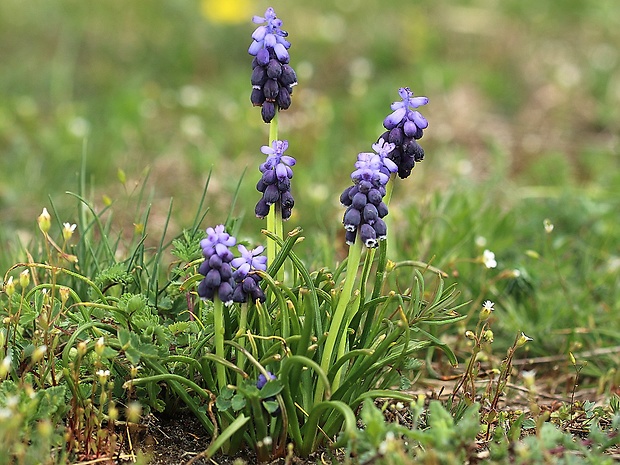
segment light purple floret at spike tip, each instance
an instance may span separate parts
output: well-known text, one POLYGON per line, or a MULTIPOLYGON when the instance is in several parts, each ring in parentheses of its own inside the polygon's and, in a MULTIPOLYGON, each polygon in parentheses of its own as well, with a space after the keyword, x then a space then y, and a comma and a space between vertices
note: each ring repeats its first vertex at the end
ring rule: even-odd
POLYGON ((285 38, 289 34, 282 29, 282 21, 278 19, 272 7, 266 9, 265 16, 253 16, 253 22, 260 25, 255 29, 252 35, 252 42, 247 52, 255 57, 252 63, 252 74, 251 78, 252 90, 249 101, 255 106, 260 106, 262 119, 266 123, 270 123, 278 111, 288 109, 291 104, 291 97, 293 93, 293 89, 297 84, 297 76, 290 64, 290 58, 288 50, 291 45, 285 38))
POLYGON ((284 154, 288 147, 288 141, 284 140, 274 140, 271 146, 265 146, 261 147, 261 152, 267 156, 266 161, 258 167, 262 175, 256 186, 257 190, 263 194, 255 208, 255 213, 257 217, 262 218, 266 217, 269 213, 271 206, 279 202, 283 221, 290 218, 294 204, 294 200, 290 190, 293 173, 292 168, 296 163, 295 158, 284 154))
POLYGON ((428 126, 428 122, 416 109, 419 107, 427 104, 429 100, 427 97, 415 97, 412 91, 407 87, 399 89, 399 94, 402 100, 392 103, 391 108, 394 111, 384 119, 384 126, 388 129, 392 129, 402 122, 405 117, 419 128, 424 129, 428 126))
POLYGON ((255 24, 261 24, 252 35, 253 41, 248 50, 249 55, 256 56, 259 51, 264 48, 272 48, 280 60, 288 60, 288 54, 287 49, 290 49, 290 44, 284 37, 288 36, 287 32, 281 29, 282 21, 276 17, 274 9, 270 6, 266 11, 264 17, 254 16, 252 20, 255 24))
POLYGON ((383 124, 386 130, 379 138, 395 146, 386 157, 396 163, 398 176, 403 179, 409 176, 416 163, 424 159, 424 151, 417 141, 424 136, 424 131, 428 126, 428 121, 418 110, 418 108, 429 103, 429 98, 421 96, 414 96, 413 92, 407 87, 403 87, 399 89, 400 100, 391 104, 391 113, 384 119, 383 124))
POLYGON ((386 204, 382 201, 386 191, 385 187, 391 176, 398 169, 394 162, 388 158, 388 154, 394 149, 394 144, 381 139, 371 147, 376 153, 365 152, 358 154, 355 169, 351 174, 351 178, 354 184, 346 189, 340 197, 342 204, 347 207, 343 219, 343 223, 346 233, 346 241, 350 244, 354 243, 358 235, 366 247, 372 248, 377 247, 380 240, 386 239, 386 225, 382 218, 386 216, 388 212, 386 204))

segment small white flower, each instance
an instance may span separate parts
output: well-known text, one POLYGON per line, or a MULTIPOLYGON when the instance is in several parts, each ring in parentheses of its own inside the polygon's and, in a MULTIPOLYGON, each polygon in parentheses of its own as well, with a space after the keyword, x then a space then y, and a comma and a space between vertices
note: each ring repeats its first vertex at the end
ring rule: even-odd
POLYGON ((548 219, 545 219, 543 222, 544 228, 546 232, 548 234, 552 232, 554 228, 554 224, 548 219))
POLYGON ((62 233, 63 237, 65 240, 69 240, 72 236, 76 229, 77 225, 68 223, 63 223, 63 229, 62 233))
POLYGON ((99 382, 101 385, 105 385, 110 375, 110 371, 101 369, 94 373, 97 375, 99 382))
POLYGON ((385 440, 380 443, 378 449, 379 454, 384 455, 390 450, 390 446, 393 441, 394 441, 395 437, 393 432, 389 431, 386 434, 385 440))
POLYGON ((490 312, 494 310, 494 302, 490 301, 491 300, 486 300, 483 304, 483 309, 490 312))
POLYGON ((516 345, 516 347, 520 347, 524 345, 528 342, 533 341, 533 338, 532 338, 528 336, 523 332, 521 332, 521 334, 518 339, 516 345))
POLYGON ((490 269, 495 267, 497 266, 497 262, 495 259, 495 254, 491 251, 487 249, 485 249, 483 253, 482 260, 485 266, 490 269))

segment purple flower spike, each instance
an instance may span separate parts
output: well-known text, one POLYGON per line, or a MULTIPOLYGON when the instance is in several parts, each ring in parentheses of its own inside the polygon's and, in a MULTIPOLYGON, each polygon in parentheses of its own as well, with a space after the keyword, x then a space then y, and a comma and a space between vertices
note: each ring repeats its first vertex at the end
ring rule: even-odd
POLYGON ((424 159, 424 151, 417 141, 423 136, 423 132, 428 126, 428 122, 417 109, 430 101, 427 97, 416 97, 407 86, 399 89, 400 100, 391 104, 392 113, 385 118, 383 124, 387 131, 379 137, 384 140, 384 144, 394 144, 393 148, 385 157, 395 163, 399 177, 404 178, 408 177, 416 163, 424 159))
POLYGON ((206 277, 199 283, 197 291, 200 297, 204 299, 211 300, 217 295, 225 305, 230 305, 233 301, 233 293, 234 285, 233 274, 231 268, 231 263, 234 257, 229 248, 236 244, 236 238, 225 232, 224 225, 219 225, 214 228, 207 228, 207 237, 200 242, 205 260, 199 267, 199 272, 206 277))
POLYGON ((258 379, 256 383, 256 387, 260 390, 261 389, 266 385, 268 381, 277 379, 270 371, 267 372, 268 376, 265 376, 265 375, 261 373, 258 377, 258 379))
POLYGON ((200 244, 203 250, 204 260, 197 271, 205 277, 199 284, 197 290, 199 296, 206 300, 213 300, 216 296, 226 305, 230 305, 234 302, 245 302, 249 299, 253 302, 259 301, 264 302, 266 297, 258 284, 261 280, 260 276, 254 272, 258 270, 265 271, 267 258, 261 255, 264 250, 262 246, 249 250, 243 245, 238 245, 238 250, 242 256, 235 258, 229 247, 236 245, 236 239, 232 236, 225 232, 223 224, 213 228, 207 228, 207 238, 202 240, 200 244))
POLYGON ((278 110, 285 110, 290 107, 293 88, 297 83, 296 73, 289 64, 290 58, 288 51, 291 45, 285 38, 289 34, 281 29, 282 21, 277 18, 273 8, 268 7, 264 16, 254 16, 252 20, 255 24, 260 24, 251 35, 253 40, 248 50, 249 54, 255 57, 252 63, 253 72, 251 81, 253 88, 250 99, 254 106, 262 106, 261 115, 265 123, 271 122, 278 110))
POLYGON ((355 165, 355 169, 351 175, 354 185, 344 190, 340 197, 340 201, 347 209, 343 217, 343 223, 346 233, 346 242, 350 244, 354 243, 358 234, 366 247, 372 248, 377 247, 380 240, 386 239, 387 230, 385 222, 381 219, 387 215, 387 207, 383 200, 386 191, 385 186, 393 173, 398 171, 397 165, 389 158, 389 154, 395 149, 395 144, 381 139, 371 147, 377 153, 359 153, 355 165))
POLYGON ((257 190, 263 194, 256 206, 255 211, 257 217, 262 218, 268 215, 272 204, 276 204, 279 202, 282 214, 282 219, 285 220, 289 218, 292 212, 292 208, 294 204, 294 200, 290 191, 290 181, 293 176, 292 166, 296 165, 296 160, 292 157, 284 154, 288 147, 288 141, 274 140, 271 146, 265 146, 261 147, 261 152, 267 156, 266 161, 259 166, 262 176, 257 185, 257 190))

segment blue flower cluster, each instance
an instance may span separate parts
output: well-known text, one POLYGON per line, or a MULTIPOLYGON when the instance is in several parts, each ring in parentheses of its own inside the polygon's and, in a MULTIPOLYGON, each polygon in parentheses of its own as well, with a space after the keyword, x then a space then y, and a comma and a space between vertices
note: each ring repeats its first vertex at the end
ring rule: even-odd
POLYGON ((391 175, 397 171, 398 167, 388 156, 395 148, 394 144, 381 140, 372 146, 375 153, 359 153, 355 165, 355 169, 351 175, 354 184, 343 191, 340 197, 340 201, 347 209, 344 214, 343 222, 346 233, 346 241, 349 245, 354 243, 358 234, 366 247, 372 248, 377 246, 379 240, 385 240, 387 233, 387 227, 383 219, 388 213, 387 205, 383 201, 386 191, 385 187, 391 175))
POLYGON ((294 200, 290 190, 291 184, 290 180, 293 176, 293 172, 291 167, 295 165, 296 160, 292 157, 283 154, 288 149, 288 140, 276 140, 272 142, 272 146, 262 146, 261 152, 267 155, 267 160, 258 167, 262 175, 256 186, 257 190, 263 194, 256 206, 255 211, 256 216, 260 218, 266 217, 270 210, 271 205, 280 202, 283 221, 290 218, 294 204, 294 200))
POLYGON ((256 383, 256 387, 260 390, 266 385, 268 381, 277 379, 277 377, 271 373, 272 372, 267 371, 268 377, 263 374, 259 374, 258 379, 256 383))
POLYGON ((399 95, 402 100, 391 105, 392 113, 385 118, 383 124, 386 130, 380 137, 395 146, 388 156, 398 167, 398 176, 403 179, 409 176, 415 164, 424 158, 424 151, 417 141, 423 136, 423 130, 427 128, 429 122, 415 109, 428 103, 428 97, 414 97, 409 87, 399 88, 399 95))
POLYGON ((258 284, 261 279, 259 275, 252 272, 258 270, 265 271, 267 258, 260 255, 265 249, 261 246, 249 252, 242 244, 237 247, 242 257, 235 258, 230 248, 236 244, 236 238, 226 233, 223 224, 212 228, 207 228, 207 237, 199 242, 205 259, 197 271, 205 277, 199 284, 197 291, 200 298, 212 300, 217 296, 226 306, 236 302, 246 302, 249 298, 253 303, 257 300, 264 302, 266 297, 258 284))
POLYGON ((291 103, 291 95, 294 87, 297 83, 296 73, 289 64, 290 57, 288 51, 290 44, 285 38, 289 34, 281 29, 282 21, 277 18, 273 8, 268 7, 264 17, 254 16, 252 21, 256 24, 261 24, 252 34, 253 41, 248 50, 249 54, 255 57, 252 62, 253 70, 251 80, 253 88, 251 96, 251 101, 254 106, 262 106, 261 113, 264 122, 268 123, 275 117, 276 111, 288 109, 291 103))

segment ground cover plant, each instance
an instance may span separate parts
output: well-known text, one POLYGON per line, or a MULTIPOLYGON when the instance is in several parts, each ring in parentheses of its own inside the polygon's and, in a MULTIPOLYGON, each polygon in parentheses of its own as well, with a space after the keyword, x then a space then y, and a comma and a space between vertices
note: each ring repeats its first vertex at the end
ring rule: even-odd
MULTIPOLYGON (((37 211, 36 232, 21 244, 12 236, 5 249, 0 338, 0 435, 8 453, 0 459, 8 463, 48 463, 149 460, 141 455, 139 431, 150 419, 191 415, 205 434, 198 450, 169 461, 200 463, 242 453, 246 461, 298 460, 322 454, 334 461, 358 463, 455 463, 472 462, 527 463, 611 463, 618 455, 617 302, 618 196, 605 195, 615 176, 601 169, 601 192, 559 188, 501 192, 498 188, 509 179, 500 162, 487 186, 458 183, 434 188, 419 172, 436 157, 438 145, 425 159, 427 114, 436 99, 418 96, 417 73, 372 97, 380 111, 370 111, 358 100, 358 110, 374 120, 365 136, 335 146, 334 132, 325 140, 327 160, 314 169, 295 140, 295 124, 284 125, 288 117, 323 120, 320 105, 307 108, 303 77, 309 64, 295 57, 295 30, 288 36, 273 9, 268 8, 239 42, 243 51, 219 62, 245 60, 243 90, 248 117, 269 129, 242 137, 252 161, 244 172, 233 163, 225 167, 235 189, 227 194, 217 186, 224 160, 203 171, 206 183, 184 183, 185 199, 157 213, 145 182, 132 185, 121 168, 116 177, 127 198, 95 200, 89 172, 99 161, 84 143, 76 187, 66 194, 73 208, 53 196, 37 211), (346 169, 335 191, 321 194, 326 185, 319 173, 346 169), (320 233, 311 217, 335 224, 320 233), (339 211, 325 203, 330 196, 345 206, 339 211), (133 210, 131 231, 117 227, 128 219, 133 210), (184 229, 169 233, 180 221, 184 229)), ((214 135, 235 131, 235 118, 211 121, 214 135)), ((198 87, 185 87, 180 98, 192 108, 201 98, 198 87)), ((85 120, 72 120, 72 131, 85 136, 90 130, 85 120)), ((186 132, 196 128, 197 119, 184 119, 186 132)), ((216 7, 206 1, 206 15, 216 15, 216 7)), ((429 134, 441 123, 430 118, 429 134)), ((394 56, 382 47, 376 57, 394 56)))

